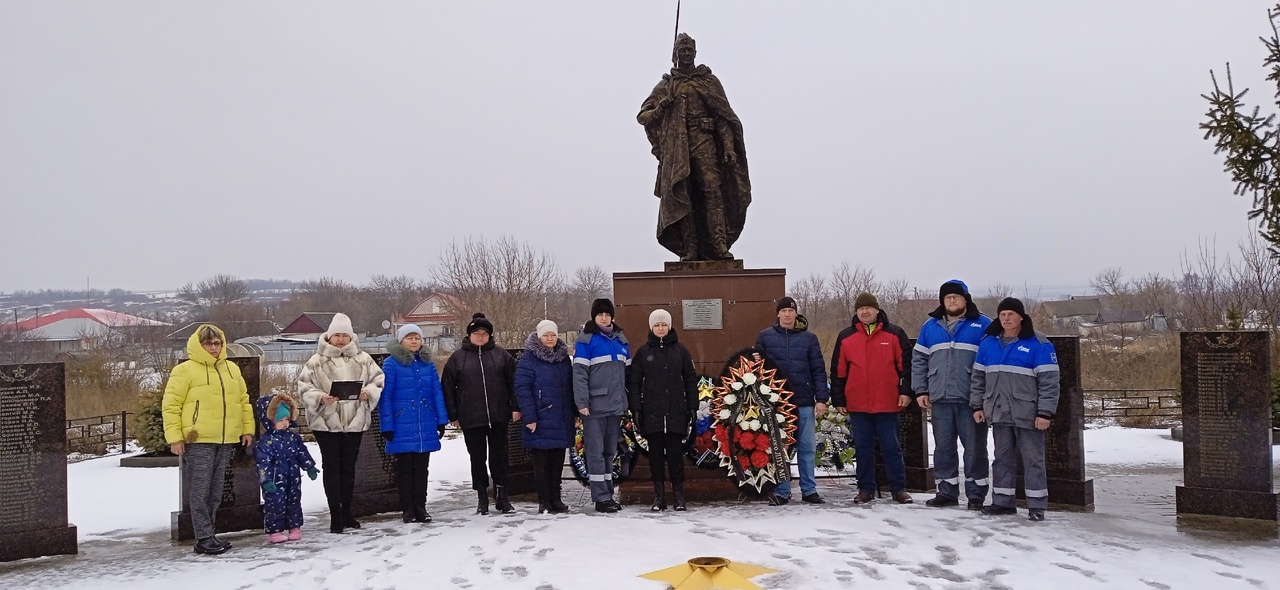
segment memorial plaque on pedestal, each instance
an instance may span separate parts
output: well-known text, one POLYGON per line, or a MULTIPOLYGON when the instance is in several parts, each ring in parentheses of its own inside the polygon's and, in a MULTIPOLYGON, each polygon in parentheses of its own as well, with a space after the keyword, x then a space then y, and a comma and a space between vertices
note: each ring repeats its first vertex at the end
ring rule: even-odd
POLYGON ((1233 332, 1183 332, 1180 336, 1183 429, 1184 485, 1176 488, 1176 513, 1245 518, 1274 521, 1280 519, 1280 497, 1273 490, 1270 401, 1270 334, 1262 331, 1237 331, 1233 332))
POLYGON ((0 365, 0 562, 34 557, 77 553, 77 528, 67 522, 67 461, 64 366, 60 363, 35 364, 0 365))
MULTIPOLYGON (((221 504, 215 516, 215 531, 222 532, 246 530, 264 527, 260 485, 252 450, 239 447, 226 471, 221 504)), ((180 491, 181 511, 171 513, 171 539, 177 541, 195 539, 187 496, 187 477, 181 477, 180 491)), ((250 406, 260 397, 261 359, 256 356, 245 356, 226 359, 237 365, 246 383, 250 406)))
MULTIPOLYGON (((1048 480, 1049 503, 1079 506, 1092 506, 1094 502, 1093 480, 1086 477, 1086 469, 1083 439, 1084 421, 1084 400, 1081 373, 1079 336, 1055 336, 1048 338, 1055 348, 1060 372, 1060 397, 1056 413, 1045 438, 1046 469, 1048 480)), ((1017 497, 1023 498, 1023 468, 1019 456, 1018 463, 1017 497)))

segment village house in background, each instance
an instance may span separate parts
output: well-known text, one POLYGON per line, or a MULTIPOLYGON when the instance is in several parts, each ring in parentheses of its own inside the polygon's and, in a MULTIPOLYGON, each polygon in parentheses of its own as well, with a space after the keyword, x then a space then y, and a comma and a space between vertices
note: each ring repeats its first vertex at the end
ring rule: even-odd
POLYGON ((47 361, 59 354, 78 351, 90 346, 92 342, 110 339, 125 342, 136 342, 149 339, 156 330, 171 326, 163 322, 114 311, 92 308, 72 308, 42 315, 38 312, 29 318, 6 324, 0 330, 14 335, 12 344, 22 349, 21 353, 32 361, 47 361))

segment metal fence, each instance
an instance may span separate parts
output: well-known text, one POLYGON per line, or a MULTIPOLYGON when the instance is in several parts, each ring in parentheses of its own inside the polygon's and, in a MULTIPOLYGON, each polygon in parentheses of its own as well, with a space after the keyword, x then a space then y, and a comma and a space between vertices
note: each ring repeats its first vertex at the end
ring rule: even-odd
POLYGON ((67 453, 105 454, 115 444, 115 452, 120 452, 124 449, 129 438, 127 425, 130 412, 123 411, 116 414, 66 420, 67 453))
POLYGON ((1095 389, 1085 391, 1085 419, 1090 420, 1113 420, 1122 424, 1141 422, 1155 426, 1179 424, 1181 420, 1182 410, 1178 389, 1095 389))

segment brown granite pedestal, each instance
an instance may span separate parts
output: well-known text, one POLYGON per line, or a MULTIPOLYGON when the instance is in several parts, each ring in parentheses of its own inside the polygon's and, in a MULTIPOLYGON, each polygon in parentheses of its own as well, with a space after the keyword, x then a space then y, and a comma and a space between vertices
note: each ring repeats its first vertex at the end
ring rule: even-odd
MULTIPOLYGON (((785 269, 745 269, 741 260, 668 262, 663 272, 614 273, 614 299, 617 323, 625 330, 633 352, 646 342, 649 313, 660 308, 669 311, 680 341, 691 353, 698 373, 716 380, 732 354, 755 343, 758 333, 776 322, 776 302, 785 295, 785 269)), ((724 469, 701 469, 686 458, 686 498, 691 501, 737 500, 741 494, 728 480, 724 469)), ((645 456, 640 458, 630 477, 619 486, 624 501, 650 502, 653 492, 645 456)))

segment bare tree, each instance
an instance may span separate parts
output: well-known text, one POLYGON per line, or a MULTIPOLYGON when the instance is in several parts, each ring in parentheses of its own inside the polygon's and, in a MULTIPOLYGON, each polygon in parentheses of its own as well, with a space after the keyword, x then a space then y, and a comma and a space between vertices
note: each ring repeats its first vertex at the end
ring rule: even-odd
POLYGON ((845 318, 852 318, 854 311, 854 303, 858 294, 865 292, 875 292, 878 286, 873 269, 865 267, 860 264, 851 267, 846 260, 833 268, 830 284, 830 292, 836 306, 845 318))
POLYGON ((899 303, 908 298, 908 292, 910 288, 909 283, 906 279, 898 278, 880 284, 876 294, 881 308, 887 313, 890 318, 896 318, 898 319, 890 320, 900 324, 902 318, 897 318, 899 310, 899 303))
POLYGON ((264 307, 255 303, 250 290, 246 282, 232 275, 220 274, 197 283, 188 283, 178 290, 177 298, 191 305, 194 316, 187 319, 210 322, 221 327, 230 341, 249 334, 240 333, 238 327, 252 321, 266 318, 266 312, 264 307))
POLYGON ((1204 329, 1218 327, 1223 323, 1225 308, 1224 287, 1227 282, 1225 268, 1231 265, 1230 256, 1226 256, 1224 261, 1219 259, 1215 243, 1202 241, 1193 261, 1184 253, 1181 264, 1183 277, 1179 285, 1181 296, 1181 304, 1177 315, 1180 325, 1185 329, 1204 329))
POLYGON ((500 345, 513 346, 520 344, 524 336, 542 316, 548 297, 562 289, 563 279, 555 259, 548 253, 534 249, 526 243, 504 236, 493 242, 472 238, 453 242, 444 249, 433 272, 433 279, 460 301, 463 309, 451 309, 464 325, 470 320, 473 311, 483 312, 495 326, 495 339, 500 345))
POLYGON ((411 311, 413 306, 417 304, 429 294, 430 288, 423 282, 407 275, 391 276, 378 274, 372 277, 366 289, 372 302, 373 312, 384 319, 395 319, 401 317, 411 311))
POLYGON ((789 294, 796 300, 797 306, 801 313, 807 314, 807 319, 813 320, 822 315, 822 309, 825 305, 829 297, 827 286, 827 279, 821 275, 813 273, 794 283, 789 294))
POLYGON ((987 296, 992 299, 999 301, 1012 296, 1014 292, 1014 288, 1009 284, 1001 282, 997 282, 990 285, 987 290, 987 296))

